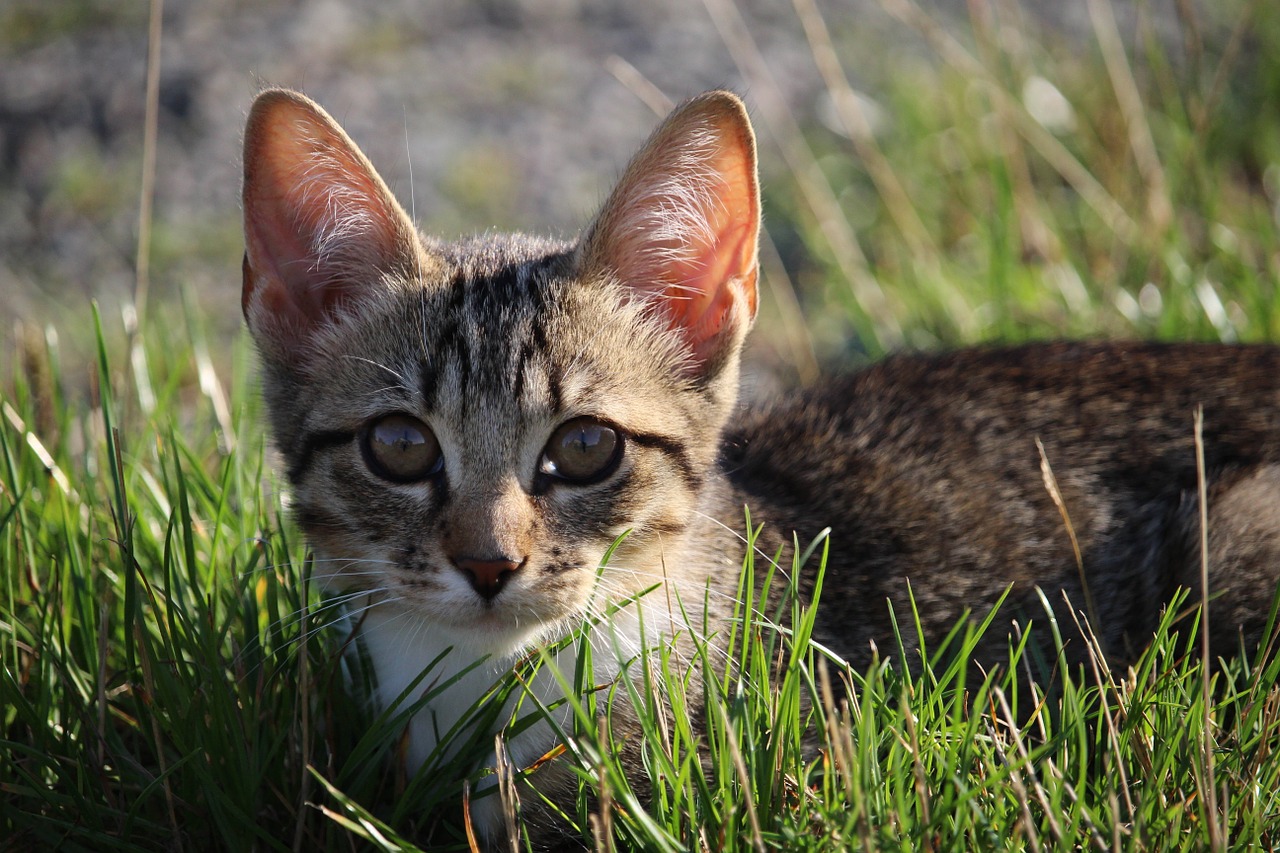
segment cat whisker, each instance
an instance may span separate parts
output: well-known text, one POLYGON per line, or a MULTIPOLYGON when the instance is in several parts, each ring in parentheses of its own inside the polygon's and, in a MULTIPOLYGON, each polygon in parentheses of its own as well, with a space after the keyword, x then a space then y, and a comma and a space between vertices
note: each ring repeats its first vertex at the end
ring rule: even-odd
MULTIPOLYGON (((697 642, 706 646, 711 655, 723 657, 724 652, 709 641, 708 637, 694 624, 690 624, 690 620, 696 621, 696 610, 688 609, 689 619, 677 617, 675 621, 664 624, 662 618, 646 623, 645 635, 649 635, 653 631, 652 636, 632 640, 625 632, 614 632, 614 639, 623 643, 632 657, 639 656, 647 648, 652 649, 651 640, 657 642, 673 639, 675 635, 686 632, 697 642)), ((587 617, 598 624, 606 625, 612 622, 619 613, 626 615, 626 609, 612 612, 607 608, 614 602, 593 600, 587 605, 587 617)), ((643 606, 643 599, 630 603, 626 607, 643 606)), ((684 658, 683 652, 676 643, 674 650, 684 658)), ((624 590, 618 590, 626 595, 633 594, 624 590)))
MULTIPOLYGON (((615 563, 610 563, 606 571, 620 572, 641 580, 653 582, 637 585, 642 588, 656 583, 663 586, 668 585, 671 579, 669 574, 658 571, 629 568, 623 565, 615 563)), ((701 609, 704 594, 709 596, 711 600, 736 603, 738 599, 736 594, 705 585, 695 587, 697 601, 696 605, 682 599, 687 608, 694 607, 701 609)), ((618 586, 615 591, 627 594, 635 594, 636 589, 618 586)), ((660 594, 660 590, 654 590, 649 594, 660 594)), ((676 586, 676 594, 681 595, 680 589, 676 586)))
MULTIPOLYGON (((320 633, 350 619, 353 613, 345 606, 359 595, 349 595, 338 601, 326 600, 315 606, 307 606, 283 615, 269 625, 277 629, 288 628, 305 622, 307 628, 286 645, 276 650, 275 655, 282 654, 295 645, 304 645, 320 633), (318 619, 323 614, 330 614, 318 619)), ((242 677, 247 678, 257 673, 266 663, 271 655, 264 655, 263 660, 253 667, 245 671, 242 677)), ((250 649, 244 648, 231 659, 230 664, 234 667, 242 663, 250 649)))
MULTIPOLYGON (((695 509, 693 514, 709 522, 727 532, 744 545, 750 540, 742 533, 712 516, 695 509)), ((775 557, 765 552, 757 545, 753 545, 753 552, 760 558, 790 581, 790 577, 786 567, 777 561, 775 557)))
POLYGON ((281 615, 274 623, 274 627, 287 627, 305 617, 313 617, 320 614, 325 614, 331 611, 339 611, 346 604, 359 596, 355 593, 321 599, 318 604, 306 604, 292 611, 281 615))
POLYGON ((403 390, 412 392, 412 386, 407 377, 400 371, 386 364, 364 356, 347 354, 341 356, 344 360, 355 361, 365 363, 391 374, 399 383, 397 390, 403 390))
MULTIPOLYGON (((367 558, 332 558, 326 559, 316 558, 311 560, 312 567, 327 567, 334 564, 347 565, 365 564, 370 565, 380 565, 396 567, 398 563, 388 560, 379 560, 367 558)), ((279 570, 289 571, 287 564, 273 563, 242 572, 237 575, 242 578, 279 570)), ((365 575, 376 575, 382 573, 377 571, 349 573, 344 570, 342 574, 349 574, 354 576, 365 575)), ((327 573, 322 576, 329 576, 327 573)))

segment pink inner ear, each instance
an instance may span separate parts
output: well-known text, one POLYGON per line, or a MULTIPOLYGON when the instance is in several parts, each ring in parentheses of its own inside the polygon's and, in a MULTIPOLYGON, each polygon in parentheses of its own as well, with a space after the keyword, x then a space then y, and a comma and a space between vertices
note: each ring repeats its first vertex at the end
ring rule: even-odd
POLYGON ((283 92, 267 92, 253 107, 246 132, 244 202, 246 261, 243 302, 251 327, 284 330, 303 335, 330 316, 333 306, 373 285, 381 273, 412 258, 411 229, 406 217, 359 150, 321 109, 300 96, 283 92))
POLYGON ((604 234, 599 236, 606 262, 625 284, 660 311, 686 343, 697 371, 724 346, 737 338, 733 332, 748 325, 755 316, 759 212, 753 148, 749 130, 739 112, 701 114, 695 111, 691 116, 677 113, 637 158, 601 217, 604 234))
POLYGON ((287 317, 295 323, 310 317, 318 317, 325 307, 324 299, 307 279, 313 264, 310 240, 301 236, 300 232, 283 224, 293 214, 282 209, 278 199, 260 199, 258 204, 245 209, 246 260, 250 275, 246 277, 243 298, 247 307, 252 295, 259 300, 259 308, 282 318, 287 317))
POLYGON ((671 260, 662 278, 671 283, 664 290, 665 307, 674 328, 683 332, 700 357, 708 344, 718 338, 731 318, 734 306, 740 303, 747 309, 747 320, 754 318, 756 311, 756 255, 758 235, 758 214, 753 206, 752 187, 737 186, 726 192, 725 205, 713 207, 709 212, 709 240, 692 245, 687 256, 671 260))

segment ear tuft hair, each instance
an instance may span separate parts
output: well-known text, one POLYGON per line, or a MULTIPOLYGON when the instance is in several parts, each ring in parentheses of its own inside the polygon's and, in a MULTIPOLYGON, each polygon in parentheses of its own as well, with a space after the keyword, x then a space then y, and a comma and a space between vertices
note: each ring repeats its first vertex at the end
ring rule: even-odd
POLYGON ((589 275, 610 277, 661 315, 686 346, 692 374, 714 371, 730 352, 736 352, 756 313, 757 258, 760 215, 754 135, 742 101, 728 92, 710 92, 691 100, 674 111, 635 156, 579 246, 580 267, 589 275))
POLYGON ((248 324, 261 345, 283 357, 305 352, 312 335, 332 319, 338 307, 378 291, 390 278, 420 275, 428 262, 411 221, 359 148, 320 106, 299 93, 275 88, 259 95, 251 109, 245 132, 243 204, 246 247, 242 305, 248 324))

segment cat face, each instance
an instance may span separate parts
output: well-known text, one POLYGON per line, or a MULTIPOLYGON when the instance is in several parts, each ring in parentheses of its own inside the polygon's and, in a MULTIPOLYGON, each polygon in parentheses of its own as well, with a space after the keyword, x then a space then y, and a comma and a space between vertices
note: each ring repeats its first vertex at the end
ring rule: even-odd
POLYGON ((497 275, 458 274, 429 286, 406 287, 332 326, 315 355, 325 369, 301 387, 286 379, 279 391, 296 395, 281 431, 300 438, 291 474, 298 518, 318 554, 318 573, 338 586, 380 590, 462 639, 515 647, 581 613, 596 581, 596 567, 613 540, 630 530, 605 584, 622 595, 656 584, 661 577, 626 575, 628 567, 648 564, 646 550, 661 547, 660 537, 677 535, 691 514, 714 444, 696 437, 717 435, 720 426, 704 389, 672 379, 680 354, 636 305, 622 305, 610 289, 588 287, 565 272, 565 258, 553 256, 510 265, 497 275))
POLYGON ((707 95, 676 113, 635 159, 605 208, 576 246, 516 236, 440 245, 422 240, 358 149, 317 106, 293 93, 275 91, 259 97, 246 132, 244 311, 263 357, 266 393, 274 434, 288 467, 297 517, 316 552, 318 574, 336 588, 370 591, 407 609, 424 624, 479 652, 508 654, 548 638, 598 605, 662 583, 664 541, 673 545, 692 516, 735 396, 738 350, 754 312, 757 205, 751 134, 735 98, 707 95), (599 570, 606 551, 623 533, 627 536, 604 571, 599 570))

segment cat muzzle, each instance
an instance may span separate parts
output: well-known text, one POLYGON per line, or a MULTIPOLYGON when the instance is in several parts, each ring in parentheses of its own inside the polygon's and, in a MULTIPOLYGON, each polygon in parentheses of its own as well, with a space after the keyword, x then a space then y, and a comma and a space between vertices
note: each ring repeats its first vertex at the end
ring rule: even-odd
POLYGON ((454 565, 466 576, 475 591, 487 601, 494 599, 505 585, 508 580, 526 561, 517 562, 503 558, 497 559, 479 559, 464 557, 453 559, 454 565))

